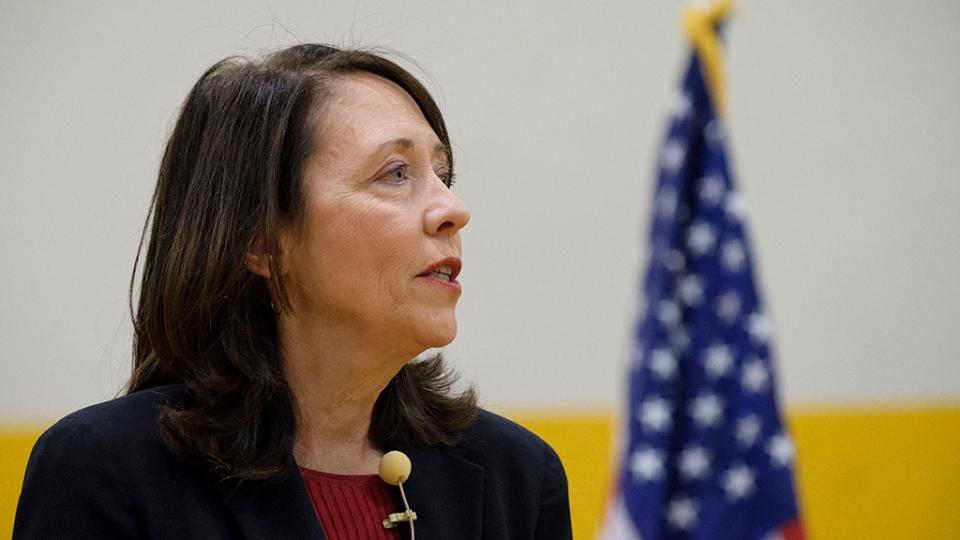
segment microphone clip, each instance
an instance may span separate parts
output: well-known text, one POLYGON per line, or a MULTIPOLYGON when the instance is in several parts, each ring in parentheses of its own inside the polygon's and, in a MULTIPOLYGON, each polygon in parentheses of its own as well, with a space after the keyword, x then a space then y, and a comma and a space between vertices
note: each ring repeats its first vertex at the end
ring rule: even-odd
POLYGON ((417 513, 409 509, 405 511, 389 514, 386 519, 383 520, 383 527, 386 529, 394 528, 398 526, 398 524, 405 522, 411 522, 417 520, 417 513))

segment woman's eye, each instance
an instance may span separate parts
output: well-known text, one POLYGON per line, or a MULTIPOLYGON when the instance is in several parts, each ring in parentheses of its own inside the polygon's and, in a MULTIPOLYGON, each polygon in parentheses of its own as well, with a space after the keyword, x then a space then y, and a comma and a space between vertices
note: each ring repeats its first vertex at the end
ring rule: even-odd
POLYGON ((395 167, 388 171, 384 178, 391 183, 397 184, 401 184, 405 183, 408 179, 407 165, 400 165, 395 167))

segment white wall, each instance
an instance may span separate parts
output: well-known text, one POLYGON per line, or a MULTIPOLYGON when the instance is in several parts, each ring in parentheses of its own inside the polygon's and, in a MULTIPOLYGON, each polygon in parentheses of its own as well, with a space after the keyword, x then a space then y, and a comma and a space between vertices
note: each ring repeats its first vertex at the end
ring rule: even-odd
MULTIPOLYGON (((130 329, 126 313, 126 287, 161 148, 179 103, 203 69, 226 54, 252 54, 300 40, 388 46, 408 54, 423 65, 452 127, 459 164, 458 191, 474 213, 465 240, 461 334, 448 353, 490 404, 513 406, 617 406, 640 262, 643 258, 655 151, 664 127, 665 105, 685 61, 685 45, 677 24, 677 2, 407 2, 166 2, 161 6, 99 1, 59 5, 53 2, 3 2, 0 30, 0 418, 52 416, 114 395, 128 374, 130 329)), ((732 148, 742 190, 750 208, 763 288, 778 328, 780 382, 790 403, 944 399, 960 397, 960 330, 960 249, 960 177, 954 167, 960 140, 960 71, 955 67, 960 45, 960 2, 805 2, 742 0, 728 31, 732 148)))

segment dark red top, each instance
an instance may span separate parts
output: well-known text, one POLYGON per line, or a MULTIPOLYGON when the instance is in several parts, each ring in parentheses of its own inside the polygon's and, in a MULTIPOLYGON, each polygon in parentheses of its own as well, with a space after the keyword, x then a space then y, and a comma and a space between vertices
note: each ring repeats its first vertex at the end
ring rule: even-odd
POLYGON ((377 475, 340 475, 320 472, 300 467, 300 471, 327 540, 352 539, 372 539, 395 540, 400 537, 396 528, 386 530, 381 523, 391 513, 403 511, 391 498, 390 487, 377 475))

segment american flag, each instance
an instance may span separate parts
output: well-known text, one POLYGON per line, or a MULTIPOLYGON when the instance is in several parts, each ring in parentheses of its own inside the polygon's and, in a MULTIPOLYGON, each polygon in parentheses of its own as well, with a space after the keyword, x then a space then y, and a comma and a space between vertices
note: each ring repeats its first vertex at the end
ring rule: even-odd
POLYGON ((603 536, 608 539, 737 539, 802 538, 792 476, 794 448, 778 413, 772 358, 772 325, 755 287, 742 200, 734 188, 724 151, 724 130, 709 97, 697 56, 693 55, 681 89, 673 99, 668 135, 660 152, 651 231, 651 254, 644 279, 641 312, 636 323, 630 372, 627 432, 615 497, 609 511, 603 536))

